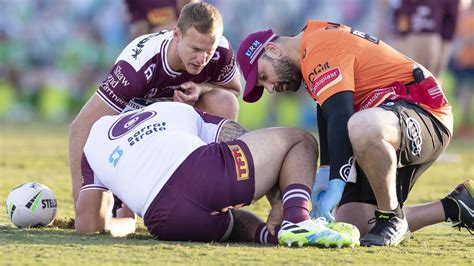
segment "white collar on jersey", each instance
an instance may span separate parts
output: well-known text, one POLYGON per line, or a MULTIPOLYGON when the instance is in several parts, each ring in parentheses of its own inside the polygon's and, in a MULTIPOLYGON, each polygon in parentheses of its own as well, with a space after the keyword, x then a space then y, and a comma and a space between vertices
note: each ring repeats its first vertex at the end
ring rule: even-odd
POLYGON ((167 56, 169 46, 172 40, 173 36, 173 31, 170 31, 166 33, 168 35, 161 46, 160 52, 162 61, 162 64, 165 74, 171 77, 171 78, 175 78, 181 75, 182 73, 173 70, 169 64, 167 56))

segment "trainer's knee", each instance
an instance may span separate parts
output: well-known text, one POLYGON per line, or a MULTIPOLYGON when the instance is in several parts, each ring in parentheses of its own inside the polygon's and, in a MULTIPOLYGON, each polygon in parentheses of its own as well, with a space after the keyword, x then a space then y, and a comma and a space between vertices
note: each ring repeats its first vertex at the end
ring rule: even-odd
POLYGON ((229 91, 221 89, 217 89, 201 95, 198 101, 195 105, 195 107, 200 109, 211 114, 226 118, 232 120, 237 121, 238 117, 239 109, 239 103, 235 95, 229 91))
POLYGON ((378 141, 383 137, 383 126, 381 122, 372 114, 371 110, 366 110, 355 113, 349 120, 348 123, 348 135, 354 149, 357 149, 361 147, 365 147, 378 141))

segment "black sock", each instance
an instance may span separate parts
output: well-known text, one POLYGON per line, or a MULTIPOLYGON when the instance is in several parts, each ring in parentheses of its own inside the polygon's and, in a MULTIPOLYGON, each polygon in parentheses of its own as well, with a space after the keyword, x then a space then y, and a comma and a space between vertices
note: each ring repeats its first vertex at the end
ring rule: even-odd
POLYGON ((453 222, 458 222, 459 220, 459 207, 456 202, 453 199, 446 197, 440 200, 442 204, 444 210, 445 216, 445 221, 448 222, 455 221, 453 222))
POLYGON ((404 219, 405 216, 403 211, 399 204, 396 209, 392 210, 396 215, 398 217, 402 219, 404 219))

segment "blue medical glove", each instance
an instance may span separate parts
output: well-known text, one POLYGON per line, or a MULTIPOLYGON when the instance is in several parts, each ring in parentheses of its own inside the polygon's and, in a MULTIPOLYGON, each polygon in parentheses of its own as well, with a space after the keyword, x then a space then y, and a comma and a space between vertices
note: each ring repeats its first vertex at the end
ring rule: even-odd
POLYGON ((344 189, 346 182, 340 179, 333 179, 329 181, 328 187, 325 193, 318 200, 316 206, 316 217, 322 217, 326 218, 326 220, 330 221, 334 221, 334 218, 332 214, 332 210, 336 207, 340 200, 341 200, 344 189))
POLYGON ((328 167, 326 168, 319 168, 315 177, 315 181, 312 190, 312 206, 311 217, 316 218, 316 205, 317 201, 324 193, 327 189, 328 188, 329 178, 330 168, 328 167))

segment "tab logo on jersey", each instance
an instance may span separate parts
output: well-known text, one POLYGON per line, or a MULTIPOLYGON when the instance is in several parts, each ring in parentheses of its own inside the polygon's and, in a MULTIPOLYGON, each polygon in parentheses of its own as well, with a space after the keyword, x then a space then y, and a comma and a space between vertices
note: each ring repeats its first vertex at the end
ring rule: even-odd
POLYGON ((113 140, 121 137, 131 131, 139 125, 153 117, 157 114, 155 111, 145 111, 141 110, 134 111, 121 117, 110 127, 108 135, 109 139, 113 140))
POLYGON ((342 80, 342 75, 340 70, 339 67, 337 67, 328 70, 322 73, 312 81, 312 87, 310 91, 313 96, 317 97, 323 92, 327 89, 334 85, 342 80))
POLYGON ((235 165, 237 178, 238 181, 248 180, 249 178, 249 171, 248 162, 246 157, 243 151, 239 145, 228 145, 229 148, 234 158, 235 165))

